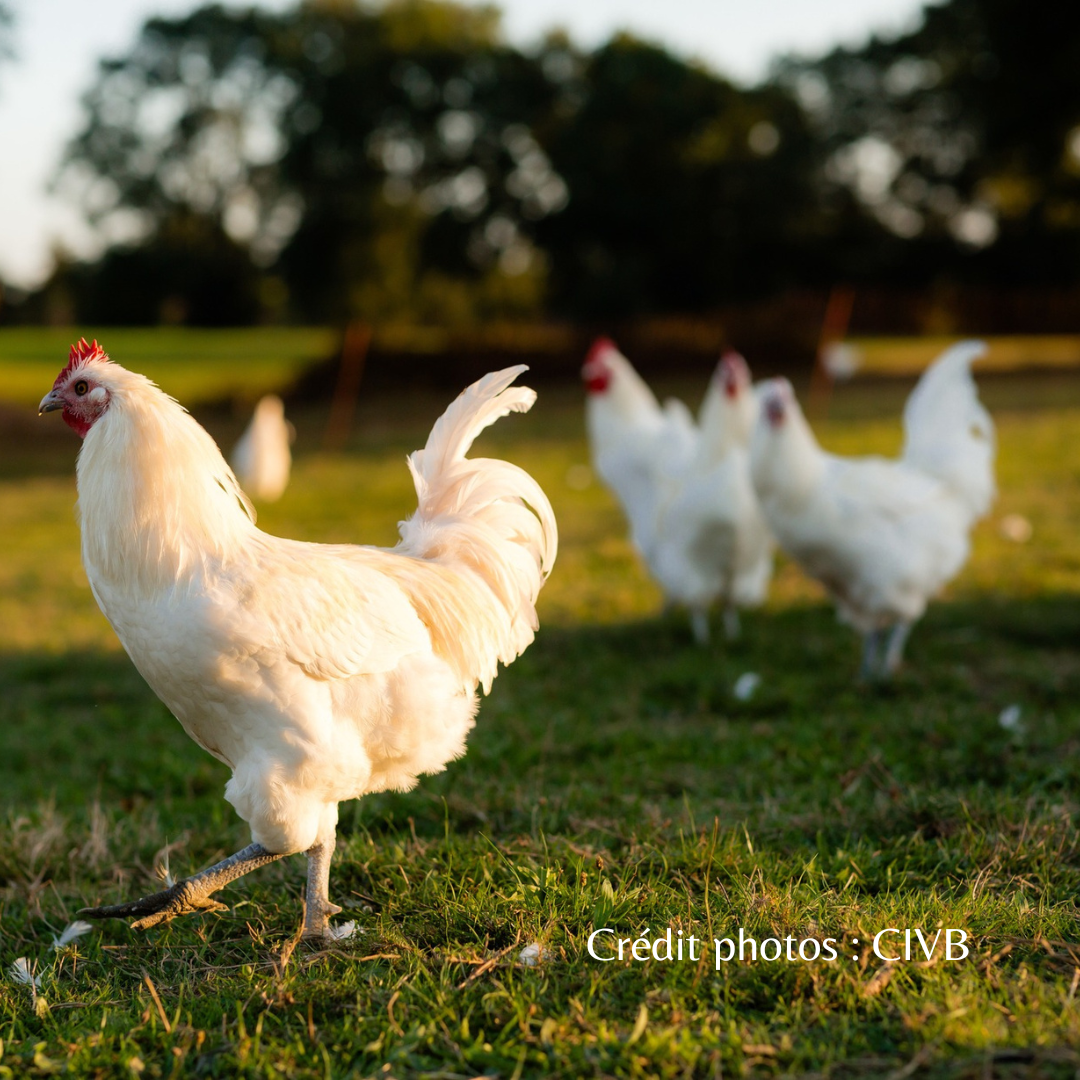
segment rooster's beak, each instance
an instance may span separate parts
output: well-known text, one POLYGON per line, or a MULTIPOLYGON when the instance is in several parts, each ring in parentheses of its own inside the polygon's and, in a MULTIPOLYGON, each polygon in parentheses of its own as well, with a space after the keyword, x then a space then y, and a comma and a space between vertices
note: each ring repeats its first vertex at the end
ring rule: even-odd
POLYGON ((61 410, 65 407, 65 403, 59 394, 53 390, 43 398, 39 405, 39 417, 45 413, 53 411, 61 410))

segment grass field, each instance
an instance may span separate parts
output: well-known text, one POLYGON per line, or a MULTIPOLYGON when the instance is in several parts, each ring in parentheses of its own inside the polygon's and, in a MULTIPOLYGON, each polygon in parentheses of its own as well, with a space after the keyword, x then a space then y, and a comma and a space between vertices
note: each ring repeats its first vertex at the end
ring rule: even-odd
MULTIPOLYGON (((988 338, 989 351, 980 364, 980 371, 1017 371, 1025 369, 1066 369, 1080 367, 1080 335, 1003 335, 988 338)), ((956 337, 928 336, 921 338, 861 338, 852 340, 862 354, 862 371, 876 375, 913 376, 922 370, 953 341, 956 337)))
POLYGON ((252 402, 264 393, 282 390, 310 361, 332 355, 338 347, 339 334, 329 329, 276 327, 234 330, 111 328, 49 328, 0 328, 0 401, 26 406, 37 404, 65 361, 70 344, 80 336, 100 339, 104 347, 120 361, 168 387, 171 394, 187 404, 233 398, 252 402))
MULTIPOLYGON (((26 407, 37 404, 63 362, 70 344, 80 336, 99 338, 106 349, 120 362, 145 373, 189 406, 233 400, 248 405, 264 394, 285 389, 309 362, 334 355, 340 349, 340 334, 332 329, 283 327, 229 330, 174 327, 169 329, 0 327, 0 403, 26 407)), ((1005 335, 988 338, 989 352, 979 365, 983 372, 1008 372, 1080 368, 1080 335, 1005 335)), ((859 353, 861 372, 875 376, 913 377, 956 338, 942 337, 852 338, 859 353)), ((388 326, 379 328, 378 339, 395 350, 437 350, 448 345, 440 331, 388 326)), ((565 328, 540 325, 507 337, 510 347, 520 347, 522 339, 532 348, 558 350, 572 345, 572 336, 565 328)))
MULTIPOLYGON (((580 487, 585 456, 578 389, 545 393, 532 415, 502 420, 477 450, 505 455, 530 469, 552 496, 563 545, 541 605, 542 633, 484 701, 467 756, 408 795, 377 796, 344 807, 331 891, 361 932, 328 952, 293 945, 301 914, 302 859, 269 866, 228 890, 231 911, 140 935, 111 922, 58 951, 52 940, 84 904, 127 899, 155 888, 154 867, 166 859, 180 877, 248 842, 221 791, 228 773, 186 738, 129 664, 95 606, 79 566, 72 472, 77 440, 54 418, 29 459, 7 439, 0 491, 0 795, 8 818, 0 836, 0 1076, 432 1077, 616 1076, 1073 1077, 1080 1068, 1077 794, 1080 783, 1080 375, 1053 376, 984 378, 984 396, 999 422, 1001 495, 992 518, 977 529, 973 562, 912 635, 908 665, 891 687, 857 687, 858 643, 794 566, 781 564, 768 608, 746 616, 740 642, 695 649, 683 616, 659 614, 659 595, 638 569, 613 502, 596 484, 580 487), (699 961, 595 961, 585 947, 591 931, 604 926, 627 938, 681 931, 708 943, 699 961), (885 928, 964 929, 968 959, 882 963, 865 943, 885 928), (754 938, 837 939, 837 960, 714 963, 712 943, 742 929, 754 938), (1004 514, 1022 514, 1034 527, 1030 543, 1010 543, 997 528, 1004 514), (731 688, 749 670, 763 677, 757 695, 741 703, 731 688), (36 996, 10 972, 21 957, 41 981, 36 996), (530 943, 543 946, 539 966, 517 960, 530 943), (998 716, 1019 705, 1020 722, 1006 730, 998 716)), ((413 500, 402 456, 421 442, 443 401, 364 402, 348 454, 320 454, 323 412, 298 414, 298 463, 289 492, 260 518, 267 530, 304 538, 390 543, 413 500)), ((855 382, 837 391, 820 426, 826 446, 843 452, 896 452, 904 384, 855 382)), ((203 417, 224 445, 238 435, 239 419, 209 412, 203 417)))

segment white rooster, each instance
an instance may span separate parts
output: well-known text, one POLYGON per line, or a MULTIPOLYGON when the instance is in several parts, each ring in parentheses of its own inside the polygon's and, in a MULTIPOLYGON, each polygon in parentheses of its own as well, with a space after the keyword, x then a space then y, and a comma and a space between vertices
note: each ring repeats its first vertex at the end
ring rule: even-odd
POLYGON ((511 384, 523 366, 488 375, 461 394, 436 423, 425 447, 408 458, 419 502, 395 549, 304 543, 275 537, 257 530, 248 502, 213 440, 177 403, 144 377, 112 363, 97 345, 81 341, 40 406, 41 412, 62 410, 65 421, 84 438, 77 466, 83 561, 95 597, 140 672, 196 742, 232 769, 225 795, 251 829, 253 844, 214 866, 140 901, 85 911, 92 917, 136 917, 141 929, 185 913, 221 908, 211 894, 248 871, 291 853, 307 853, 308 877, 304 934, 313 938, 333 937, 328 881, 340 801, 387 789, 406 790, 462 753, 478 707, 477 686, 489 689, 499 662, 509 663, 531 643, 537 624, 534 602, 557 553, 556 523, 545 493, 524 471, 508 462, 464 457, 476 435, 506 413, 530 409, 536 394, 511 384))
POLYGON ((781 547, 834 596, 841 618, 864 634, 863 677, 890 675, 899 667, 909 630, 924 612, 927 602, 964 566, 970 551, 969 533, 973 523, 987 513, 994 497, 995 434, 991 418, 979 400, 969 367, 987 351, 983 342, 968 341, 952 346, 925 372, 906 403, 904 414, 905 443, 900 459, 838 457, 820 450, 786 379, 777 379, 761 385, 762 412, 751 441, 751 474, 764 514, 781 547), (880 635, 891 630, 883 655, 879 660, 880 635))
POLYGON ((617 496, 630 523, 632 539, 668 603, 688 606, 695 638, 701 643, 709 641, 708 610, 718 600, 723 603, 725 624, 729 638, 738 634, 738 608, 762 603, 767 592, 772 566, 772 543, 757 505, 750 479, 747 446, 757 407, 745 361, 737 353, 726 353, 711 381, 695 424, 685 405, 672 399, 661 409, 654 395, 630 364, 606 338, 597 341, 582 369, 587 388, 587 423, 596 471, 617 496))
POLYGON ((244 491, 253 499, 269 502, 278 500, 285 491, 290 477, 291 461, 290 445, 295 436, 295 428, 285 419, 283 401, 276 395, 265 395, 257 404, 250 423, 233 449, 231 464, 244 491))

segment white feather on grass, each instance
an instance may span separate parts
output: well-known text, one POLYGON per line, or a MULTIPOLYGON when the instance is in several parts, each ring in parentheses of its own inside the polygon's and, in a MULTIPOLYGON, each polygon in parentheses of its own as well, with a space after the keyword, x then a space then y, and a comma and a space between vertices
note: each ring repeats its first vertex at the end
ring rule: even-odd
POLYGON ((519 962, 525 966, 532 967, 538 966, 545 957, 545 951, 542 945, 537 941, 526 946, 520 953, 518 957, 519 962))
POLYGON ((341 924, 329 926, 326 931, 327 937, 336 942, 347 940, 356 934, 357 930, 357 923, 351 920, 341 924))
POLYGON ((78 920, 67 925, 60 935, 53 937, 53 949, 59 951, 75 941, 93 929, 92 923, 78 920))
POLYGON ((155 866, 154 870, 155 876, 165 884, 166 888, 172 888, 176 882, 171 872, 169 860, 169 848, 166 847, 163 860, 155 866))
POLYGON ((733 695, 737 700, 745 702, 751 699, 756 692, 762 681, 761 676, 754 672, 746 672, 739 676, 733 687, 733 695))
POLYGON ((1022 718, 1022 709, 1020 705, 1016 704, 1011 704, 1003 709, 1000 713, 998 719, 999 726, 1010 733, 1017 734, 1022 734, 1025 728, 1022 718))
POLYGON ((35 976, 28 960, 24 956, 15 960, 11 966, 10 971, 11 977, 17 982, 30 987, 35 994, 40 987, 43 975, 35 976))
POLYGON ((36 1016, 43 1019, 49 1012, 49 1005, 45 998, 38 992, 44 975, 34 975, 34 968, 24 956, 15 960, 9 970, 14 981, 28 987, 31 995, 31 1004, 36 1016))

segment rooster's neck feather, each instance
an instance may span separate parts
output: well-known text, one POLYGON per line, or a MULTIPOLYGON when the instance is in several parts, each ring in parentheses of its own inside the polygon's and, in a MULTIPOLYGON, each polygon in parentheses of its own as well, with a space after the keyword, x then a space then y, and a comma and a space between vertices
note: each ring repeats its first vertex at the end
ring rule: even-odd
POLYGON ((223 564, 238 556, 254 529, 250 506, 213 440, 185 410, 146 379, 112 365, 109 408, 86 436, 80 453, 77 472, 84 559, 88 572, 144 589, 169 587, 196 572, 210 560, 223 564))

